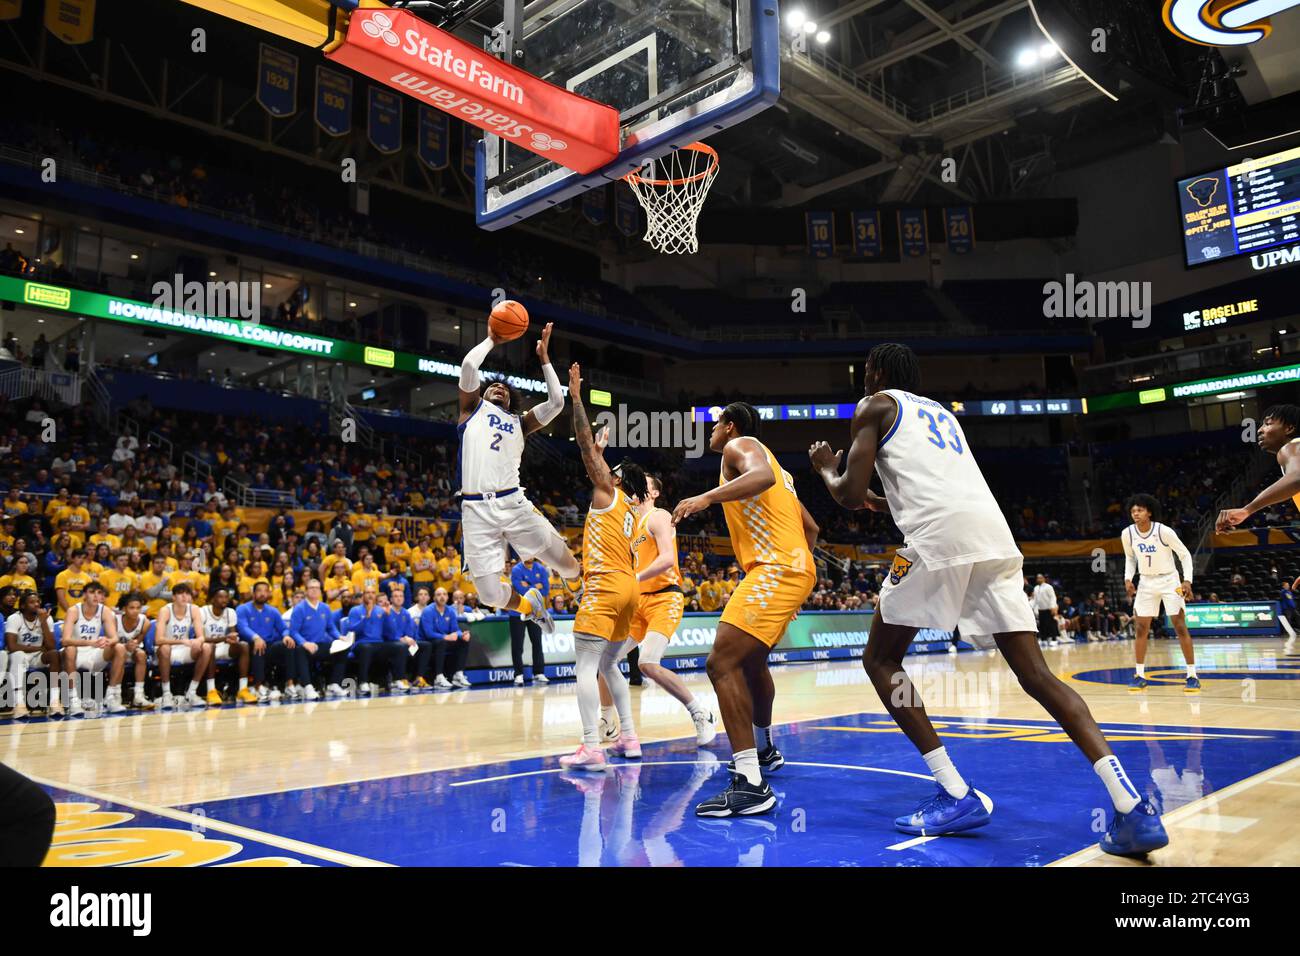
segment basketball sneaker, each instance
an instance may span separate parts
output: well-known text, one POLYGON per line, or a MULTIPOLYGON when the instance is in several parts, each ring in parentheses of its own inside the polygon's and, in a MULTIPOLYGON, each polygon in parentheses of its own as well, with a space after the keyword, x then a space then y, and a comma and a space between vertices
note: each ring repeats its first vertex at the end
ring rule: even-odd
MULTIPOLYGON (((71 719, 74 718, 84 718, 86 713, 83 705, 80 699, 73 697, 70 702, 67 709, 67 717, 71 719)), ((53 708, 51 708, 51 716, 53 716, 53 708)))
POLYGON ((1169 844, 1168 836, 1155 809, 1148 800, 1144 800, 1127 813, 1116 812, 1099 844, 1101 850, 1114 855, 1141 855, 1169 844))
POLYGON ((236 703, 249 703, 254 704, 259 703, 260 699, 258 693, 246 687, 238 691, 236 698, 236 703))
POLYGON ((697 804, 694 811, 697 816, 714 817, 727 817, 737 815, 755 815, 769 812, 776 805, 776 797, 769 784, 764 780, 757 786, 750 784, 742 774, 732 772, 729 786, 720 793, 697 804))
POLYGON ((1138 691, 1146 689, 1148 685, 1147 681, 1144 677, 1136 675, 1131 679, 1129 687, 1130 691, 1138 691))
POLYGON ((103 708, 105 713, 110 714, 117 714, 126 712, 127 708, 122 702, 120 696, 111 693, 105 697, 103 708))
POLYGON ((634 734, 625 734, 621 733, 609 749, 612 754, 627 759, 641 759, 642 753, 638 738, 634 734))
POLYGON ((450 683, 455 687, 463 689, 467 689, 471 687, 471 682, 469 682, 463 671, 457 671, 453 676, 450 683))
POLYGON ((513 685, 519 687, 524 686, 525 682, 524 676, 521 674, 517 674, 513 680, 513 685))
POLYGON ((703 747, 712 742, 717 736, 716 724, 714 716, 711 712, 702 711, 692 716, 697 734, 697 745, 703 747))
POLYGON ((1199 693, 1201 690, 1201 683, 1199 678, 1190 676, 1186 678, 1184 690, 1185 693, 1199 693))
POLYGON ((555 623, 549 611, 546 607, 544 598, 536 588, 530 588, 524 596, 533 608, 532 612, 526 616, 521 615, 522 619, 538 623, 542 633, 549 635, 555 633, 555 623))
POLYGON ((423 691, 431 689, 431 686, 424 677, 419 676, 412 685, 413 690, 418 691, 423 691))
POLYGON ((284 697, 284 693, 278 688, 272 688, 267 695, 267 703, 280 703, 284 697))
MULTIPOLYGON (((773 745, 767 749, 758 753, 758 758, 761 768, 765 774, 774 772, 784 766, 784 758, 780 751, 773 745)), ((734 759, 727 764, 728 770, 735 773, 734 759)))
POLYGON ((182 701, 191 708, 203 708, 207 706, 207 700, 196 692, 191 691, 186 693, 182 701))
POLYGON ((170 710, 175 709, 176 705, 175 699, 170 690, 164 690, 159 702, 159 709, 164 710, 170 710))
POLYGON ((209 690, 205 697, 206 704, 210 706, 221 706, 223 702, 220 692, 214 688, 209 690))
POLYGON ((549 684, 549 678, 543 673, 539 672, 535 672, 533 680, 535 684, 543 684, 541 685, 549 684))
POLYGON ((346 694, 342 686, 336 683, 332 683, 327 685, 325 693, 326 699, 337 699, 345 697, 346 694))
POLYGON ((560 758, 560 765, 566 769, 579 769, 589 771, 604 771, 607 766, 606 758, 602 749, 598 747, 589 747, 583 742, 573 754, 560 758))
POLYGON ((309 683, 304 686, 300 689, 301 698, 307 701, 316 701, 320 699, 320 695, 315 686, 309 683))
POLYGON ((895 818, 895 829, 905 833, 923 836, 935 836, 959 832, 984 826, 990 822, 991 816, 972 785, 968 785, 968 793, 959 800, 953 797, 941 786, 937 787, 936 793, 926 800, 912 814, 895 818))
POLYGON ((450 689, 452 686, 451 682, 442 674, 438 674, 434 682, 434 689, 450 689))

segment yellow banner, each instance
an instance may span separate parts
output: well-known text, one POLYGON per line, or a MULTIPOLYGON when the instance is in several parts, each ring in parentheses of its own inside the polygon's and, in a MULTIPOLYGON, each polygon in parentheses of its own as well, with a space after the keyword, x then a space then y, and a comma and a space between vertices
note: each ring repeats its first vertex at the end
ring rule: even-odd
POLYGON ((63 42, 70 45, 80 45, 88 42, 93 38, 95 7, 95 0, 46 0, 44 21, 46 28, 63 42))
MULTIPOLYGON (((327 0, 183 0, 190 4, 295 42, 313 47, 322 45, 328 37, 328 16, 332 14, 336 19, 335 38, 330 48, 341 43, 346 33, 346 13, 330 6, 327 0)), ((384 4, 366 2, 363 6, 385 6, 384 4)))
POLYGON ((16 19, 21 15, 22 5, 22 0, 0 0, 0 21, 16 19))

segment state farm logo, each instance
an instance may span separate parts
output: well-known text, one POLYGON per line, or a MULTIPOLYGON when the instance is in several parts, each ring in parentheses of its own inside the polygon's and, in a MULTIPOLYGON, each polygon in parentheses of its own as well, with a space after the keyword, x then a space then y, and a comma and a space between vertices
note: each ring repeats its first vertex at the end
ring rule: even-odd
POLYGON ((380 11, 361 24, 362 31, 371 37, 381 39, 388 45, 392 47, 397 47, 401 40, 393 29, 393 24, 390 18, 380 11))
POLYGON ((1273 30, 1268 17, 1291 7, 1300 6, 1300 0, 1165 0, 1162 13, 1167 28, 1177 36, 1189 42, 1210 46, 1249 45, 1268 37, 1273 30))
POLYGON ((567 149, 567 144, 563 141, 552 137, 548 134, 543 132, 534 132, 531 137, 531 143, 532 149, 539 152, 554 151, 561 151, 567 149))

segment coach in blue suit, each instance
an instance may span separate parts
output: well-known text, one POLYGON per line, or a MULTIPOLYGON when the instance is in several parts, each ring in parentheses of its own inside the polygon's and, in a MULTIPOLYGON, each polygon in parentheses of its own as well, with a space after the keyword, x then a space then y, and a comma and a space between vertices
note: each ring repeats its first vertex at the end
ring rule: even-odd
MULTIPOLYGON (((545 664, 541 628, 535 620, 523 621, 517 611, 508 611, 515 685, 524 684, 523 649, 525 633, 531 641, 533 665, 533 678, 538 683, 548 683, 544 670, 545 664)), ((549 595, 549 573, 545 566, 533 558, 515 564, 511 572, 512 586, 517 593, 525 595, 530 588, 536 588, 544 599, 549 595)))

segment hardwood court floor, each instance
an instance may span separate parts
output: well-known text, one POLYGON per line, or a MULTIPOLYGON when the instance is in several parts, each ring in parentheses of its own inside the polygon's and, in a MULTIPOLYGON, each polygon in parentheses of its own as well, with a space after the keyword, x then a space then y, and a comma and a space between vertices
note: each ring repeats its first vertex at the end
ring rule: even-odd
MULTIPOLYGON (((653 685, 634 690, 634 710, 647 757, 642 767, 617 764, 609 786, 559 774, 555 758, 577 745, 577 702, 572 682, 402 697, 0 725, 0 760, 50 786, 61 806, 62 829, 83 833, 87 813, 106 826, 131 822, 163 828, 203 821, 252 862, 252 846, 286 862, 502 864, 501 846, 458 829, 412 829, 411 815, 470 820, 496 807, 520 812, 528 823, 511 852, 533 864, 646 864, 669 852, 688 865, 762 861, 771 864, 1149 865, 1105 856, 1092 847, 1087 815, 1106 799, 1085 760, 1018 686, 998 654, 976 651, 910 658, 907 666, 958 766, 995 804, 994 822, 975 837, 905 839, 888 825, 930 791, 924 764, 884 714, 857 661, 776 666, 778 741, 790 765, 780 776, 783 801, 765 833, 731 830, 718 839, 696 827, 688 805, 724 785, 725 736, 706 751, 695 750, 683 709, 653 685), (789 813, 818 813, 818 794, 851 808, 819 832, 840 834, 835 842, 786 836, 789 813), (638 812, 655 834, 629 843, 638 812), (342 807, 331 829, 312 806, 342 807), (348 814, 347 806, 369 802, 366 813, 348 814), (549 807, 545 826, 534 818, 541 806, 549 807), (385 824, 383 806, 398 808, 385 824)), ((1148 658, 1149 689, 1130 693, 1131 641, 1046 649, 1052 668, 1084 696, 1139 789, 1161 801, 1172 844, 1149 858, 1157 865, 1300 865, 1300 655, 1285 656, 1281 640, 1202 641, 1198 646, 1201 694, 1183 694, 1176 643, 1158 642, 1148 658)), ((133 862, 83 839, 92 850, 51 858, 58 863, 133 862)), ((696 694, 713 700, 707 677, 701 672, 684 675, 696 694)), ((159 860, 186 863, 188 850, 159 860)))

